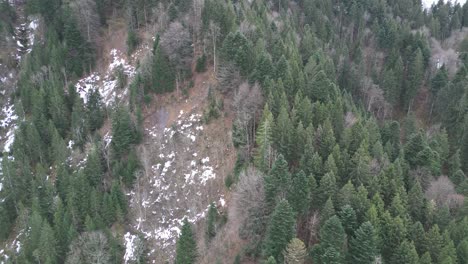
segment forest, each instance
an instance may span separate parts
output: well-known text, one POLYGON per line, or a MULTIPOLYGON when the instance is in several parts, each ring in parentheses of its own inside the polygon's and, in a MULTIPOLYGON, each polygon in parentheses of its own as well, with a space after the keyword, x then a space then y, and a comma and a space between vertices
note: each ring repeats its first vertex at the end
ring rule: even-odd
MULTIPOLYGON (((5 107, 11 101, 16 117, 13 143, 3 152, 0 179, 0 263, 176 263, 355 264, 468 264, 468 120, 468 5, 439 2, 424 10, 421 0, 34 0, 16 1, 0 0, 0 100, 5 107), (147 234, 135 226, 133 194, 139 194, 141 177, 147 174, 147 156, 140 150, 152 140, 146 124, 152 110, 193 100, 196 88, 202 90, 202 121, 205 130, 218 124, 229 124, 229 136, 236 156, 232 170, 220 174, 223 182, 217 191, 223 193, 227 206, 211 201, 201 217, 193 221, 187 216, 180 221, 174 243, 165 248, 150 243, 147 234), (123 36, 116 42, 125 48, 123 56, 134 63, 134 72, 123 66, 111 67, 112 93, 120 95, 110 102, 99 86, 81 88, 79 81, 102 70, 107 42, 103 36, 118 36, 116 28, 122 29, 123 36), (19 26, 32 19, 39 24, 33 37, 24 36, 26 28, 19 26), (132 232, 132 248, 126 243, 127 232, 132 232), (211 84, 199 87, 198 77, 211 84)), ((180 199, 198 199, 185 192, 180 199)), ((1 125, 0 131, 4 145, 5 126, 1 125)), ((182 129, 172 126, 175 138, 182 129)))

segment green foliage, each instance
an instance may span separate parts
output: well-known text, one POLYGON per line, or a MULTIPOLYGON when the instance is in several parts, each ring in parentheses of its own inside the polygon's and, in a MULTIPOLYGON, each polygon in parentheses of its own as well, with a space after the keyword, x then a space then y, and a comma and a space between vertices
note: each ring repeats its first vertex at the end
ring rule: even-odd
POLYGON ((378 252, 376 246, 376 235, 373 227, 370 222, 364 222, 356 231, 354 236, 350 241, 349 256, 351 263, 355 263, 370 264, 374 263, 378 252))
POLYGON ((218 215, 218 212, 214 203, 211 203, 211 204, 208 210, 208 213, 206 222, 205 239, 207 243, 211 241, 211 239, 215 237, 216 233, 216 223, 218 215))
POLYGON ((117 107, 113 115, 112 120, 112 139, 111 144, 113 152, 116 158, 122 157, 121 156, 130 150, 130 146, 138 141, 136 129, 133 122, 127 109, 123 107, 117 107))
POLYGON ((159 44, 155 44, 156 48, 154 51, 153 58, 151 66, 151 77, 146 77, 151 80, 149 89, 157 93, 173 92, 175 85, 175 73, 173 68, 169 61, 168 57, 164 53, 159 44))
POLYGON ((185 217, 181 232, 181 234, 177 241, 176 250, 176 255, 175 259, 176 263, 181 264, 190 264, 195 263, 198 256, 196 243, 194 234, 191 225, 185 217))
POLYGON ((202 56, 198 57, 196 63, 195 71, 199 73, 205 72, 207 70, 206 65, 207 61, 207 57, 205 53, 203 53, 202 56))
POLYGON ((337 216, 333 216, 325 222, 320 231, 320 243, 313 248, 313 252, 314 258, 318 263, 343 263, 345 258, 344 254, 346 235, 342 225, 338 217, 337 216))
POLYGON ((289 242, 293 237, 295 220, 292 208, 286 200, 281 200, 277 205, 271 217, 268 225, 263 247, 264 248, 263 253, 264 256, 272 256, 282 262, 284 257, 283 252, 287 246, 289 242))

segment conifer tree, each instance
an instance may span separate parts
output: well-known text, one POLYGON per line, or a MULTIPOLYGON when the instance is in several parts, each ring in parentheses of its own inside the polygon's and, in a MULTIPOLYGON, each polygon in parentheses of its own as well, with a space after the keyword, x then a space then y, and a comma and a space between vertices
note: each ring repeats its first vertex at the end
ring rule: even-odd
POLYGON ((257 147, 257 152, 254 158, 255 164, 257 167, 265 171, 267 171, 271 167, 271 163, 273 159, 273 150, 272 146, 273 140, 272 135, 274 126, 274 122, 272 114, 268 108, 268 104, 265 104, 263 112, 262 121, 257 131, 256 139, 258 148, 257 147))
POLYGON ((175 262, 178 264, 192 264, 196 263, 196 260, 198 256, 196 243, 194 234, 191 225, 185 217, 183 224, 180 237, 178 239, 176 247, 176 253, 175 262))
POLYGON ((405 101, 405 106, 411 108, 413 100, 416 95, 418 91, 424 76, 424 65, 422 53, 419 47, 414 53, 411 60, 410 64, 408 68, 406 88, 404 97, 405 101))
POLYGON ((272 209, 274 208, 278 199, 281 199, 286 197, 290 184, 291 179, 290 178, 290 174, 288 170, 288 165, 282 154, 280 154, 274 164, 269 174, 265 176, 265 196, 268 206, 272 209))
POLYGON ((326 173, 320 181, 318 189, 319 204, 323 204, 328 200, 326 199, 331 198, 335 197, 336 191, 336 179, 334 174, 332 173, 326 173))
POLYGON ((94 88, 89 90, 87 96, 86 110, 88 122, 87 122, 89 130, 92 132, 98 129, 103 125, 104 119, 103 104, 101 95, 98 89, 94 88))
POLYGON ((304 244, 300 239, 294 238, 289 242, 289 243, 285 250, 284 255, 285 264, 303 264, 305 260, 306 255, 306 249, 304 244))
POLYGON ((126 109, 122 107, 118 107, 115 112, 112 119, 112 138, 111 145, 115 155, 119 157, 123 154, 129 151, 129 146, 134 143, 135 143, 137 139, 136 134, 135 128, 131 119, 129 113, 126 109))
POLYGON ((266 236, 264 241, 263 256, 272 256, 276 259, 281 262, 283 261, 283 251, 287 246, 290 241, 293 237, 294 231, 294 226, 295 222, 293 210, 289 204, 286 200, 281 200, 276 207, 271 217, 268 225, 267 230, 266 236))
POLYGON ((357 228, 357 221, 356 214, 353 208, 349 205, 344 205, 338 213, 338 215, 345 231, 348 237, 352 237, 356 228, 357 228))
POLYGON ((320 230, 320 243, 313 248, 314 255, 316 260, 320 263, 343 263, 344 259, 344 254, 346 235, 339 219, 337 216, 333 216, 326 221, 320 230))
POLYGON ((395 264, 400 263, 415 264, 419 264, 419 258, 415 248, 414 243, 407 240, 404 240, 400 245, 397 250, 395 254, 394 261, 395 264))
POLYGON ((170 92, 174 90, 175 86, 175 74, 173 69, 167 57, 164 53, 158 44, 155 50, 152 65, 152 71, 151 75, 152 81, 152 85, 151 89, 157 93, 170 92))
POLYGON ((310 202, 310 191, 307 178, 304 172, 300 171, 299 173, 293 175, 292 178, 291 185, 288 191, 287 199, 296 214, 300 215, 305 214, 310 202))
POLYGON ((350 263, 354 263, 371 264, 375 262, 376 257, 378 253, 376 246, 376 242, 374 228, 370 222, 364 222, 356 231, 354 237, 350 240, 349 253, 350 263))
POLYGON ((208 210, 208 214, 206 224, 206 229, 205 233, 206 239, 205 239, 207 243, 211 241, 211 240, 216 234, 216 222, 218 214, 218 212, 216 208, 214 203, 211 203, 211 204, 208 210))
POLYGON ((57 253, 57 242, 55 238, 54 232, 53 230, 47 221, 44 221, 43 224, 40 236, 40 242, 39 247, 40 253, 40 258, 42 263, 52 263, 50 264, 56 263, 57 253))

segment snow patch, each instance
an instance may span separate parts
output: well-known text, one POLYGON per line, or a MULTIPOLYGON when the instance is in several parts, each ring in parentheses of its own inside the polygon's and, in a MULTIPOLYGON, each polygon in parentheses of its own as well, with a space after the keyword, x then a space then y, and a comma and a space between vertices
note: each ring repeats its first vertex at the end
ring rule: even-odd
POLYGON ((138 237, 135 235, 130 234, 130 232, 128 232, 124 235, 125 245, 125 252, 124 259, 125 263, 135 260, 135 254, 134 256, 135 251, 135 247, 134 243, 138 237))
POLYGON ((135 67, 129 64, 124 58, 124 54, 116 49, 112 49, 110 53, 111 61, 104 75, 100 75, 97 71, 90 74, 90 75, 79 80, 75 86, 80 96, 86 104, 87 100, 87 95, 90 90, 96 88, 98 89, 101 95, 106 106, 108 106, 116 101, 116 99, 121 99, 127 93, 127 89, 117 89, 118 81, 115 75, 115 72, 118 67, 122 67, 124 73, 129 79, 134 77, 136 71, 135 67))

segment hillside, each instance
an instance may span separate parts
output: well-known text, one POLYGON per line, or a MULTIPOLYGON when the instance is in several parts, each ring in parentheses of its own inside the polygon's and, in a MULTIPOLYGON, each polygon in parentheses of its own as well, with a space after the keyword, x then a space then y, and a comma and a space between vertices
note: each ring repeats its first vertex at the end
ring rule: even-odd
POLYGON ((278 1, 182 0, 69 0, 0 0, 0 146, 3 150, 0 175, 0 263, 187 263, 318 263, 453 264, 468 263, 468 128, 467 95, 468 77, 468 4, 398 0, 282 0, 278 1))

